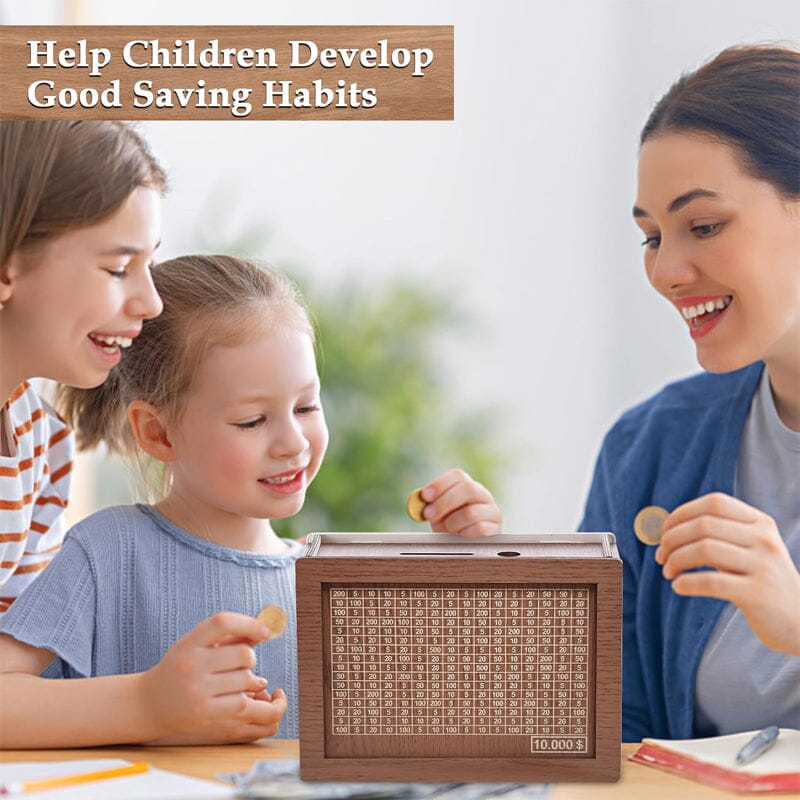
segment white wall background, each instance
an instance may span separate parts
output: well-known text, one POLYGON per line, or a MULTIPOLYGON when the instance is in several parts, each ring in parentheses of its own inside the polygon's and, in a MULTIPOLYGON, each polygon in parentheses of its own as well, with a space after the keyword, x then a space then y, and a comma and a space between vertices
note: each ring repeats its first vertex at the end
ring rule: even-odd
MULTIPOLYGON (((496 490, 503 499, 508 530, 568 530, 577 525, 601 436, 620 412, 674 378, 696 370, 693 347, 681 321, 645 282, 638 232, 631 221, 638 133, 651 107, 681 71, 692 70, 727 45, 744 42, 800 42, 800 5, 794 0, 580 0, 534 4, 526 0, 485 3, 463 0, 404 0, 400 2, 299 0, 277 2, 140 0, 125 7, 110 0, 83 0, 84 10, 95 24, 454 24, 456 46, 456 120, 449 123, 224 122, 147 123, 146 134, 171 175, 172 191, 165 205, 164 257, 195 247, 198 224, 208 224, 207 239, 226 238, 260 220, 272 232, 267 250, 259 254, 279 267, 302 263, 320 282, 353 272, 371 281, 395 272, 412 273, 422 282, 456 282, 474 320, 474 336, 453 344, 441 374, 453 383, 454 402, 492 407, 507 425, 516 466, 496 490)), ((5 1, 0 7, 4 24, 50 24, 63 21, 61 3, 20 4, 5 1)))

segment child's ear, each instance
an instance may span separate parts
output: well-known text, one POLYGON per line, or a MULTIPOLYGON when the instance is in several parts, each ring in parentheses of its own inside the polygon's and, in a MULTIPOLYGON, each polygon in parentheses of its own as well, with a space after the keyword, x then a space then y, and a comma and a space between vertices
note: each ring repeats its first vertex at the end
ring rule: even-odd
POLYGON ((0 303, 5 303, 10 299, 13 293, 15 279, 19 273, 21 268, 21 256, 18 250, 14 250, 10 255, 2 269, 0 269, 0 303))
POLYGON ((169 462, 175 459, 176 455, 160 413, 153 405, 141 400, 134 400, 128 405, 127 413, 128 419, 138 446, 151 456, 161 462, 169 462))

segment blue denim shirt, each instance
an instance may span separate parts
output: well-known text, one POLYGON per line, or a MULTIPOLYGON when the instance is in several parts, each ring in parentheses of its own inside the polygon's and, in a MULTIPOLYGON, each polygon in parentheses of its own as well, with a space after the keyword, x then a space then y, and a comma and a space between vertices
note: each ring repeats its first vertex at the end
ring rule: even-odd
POLYGON ((655 548, 640 543, 633 533, 633 517, 644 506, 658 505, 671 510, 689 500, 714 491, 733 494, 737 458, 743 427, 764 366, 761 362, 727 374, 703 373, 667 386, 654 397, 626 412, 605 437, 596 465, 580 531, 614 531, 623 563, 623 632, 622 741, 638 741, 645 737, 684 739, 694 736, 695 678, 699 660, 725 602, 711 598, 682 597, 673 592, 654 557, 655 548))

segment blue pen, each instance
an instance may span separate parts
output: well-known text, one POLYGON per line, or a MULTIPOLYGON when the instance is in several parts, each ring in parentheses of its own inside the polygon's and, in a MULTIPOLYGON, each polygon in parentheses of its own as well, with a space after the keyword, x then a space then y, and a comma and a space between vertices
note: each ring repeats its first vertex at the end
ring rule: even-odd
POLYGON ((761 731, 743 746, 736 756, 735 761, 737 765, 743 765, 751 762, 760 756, 770 748, 775 742, 779 735, 779 728, 776 726, 771 726, 761 731))

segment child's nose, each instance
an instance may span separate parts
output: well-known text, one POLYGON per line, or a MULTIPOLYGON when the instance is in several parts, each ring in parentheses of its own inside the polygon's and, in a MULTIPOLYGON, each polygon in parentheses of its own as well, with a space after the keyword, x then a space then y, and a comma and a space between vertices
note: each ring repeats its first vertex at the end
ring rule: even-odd
POLYGON ((153 283, 149 270, 145 270, 135 286, 127 304, 127 312, 132 318, 149 319, 158 316, 163 309, 163 303, 153 283))
POLYGON ((301 454, 308 448, 309 444, 303 432, 301 427, 295 419, 291 419, 281 426, 270 446, 270 454, 274 457, 280 457, 285 458, 301 454))

